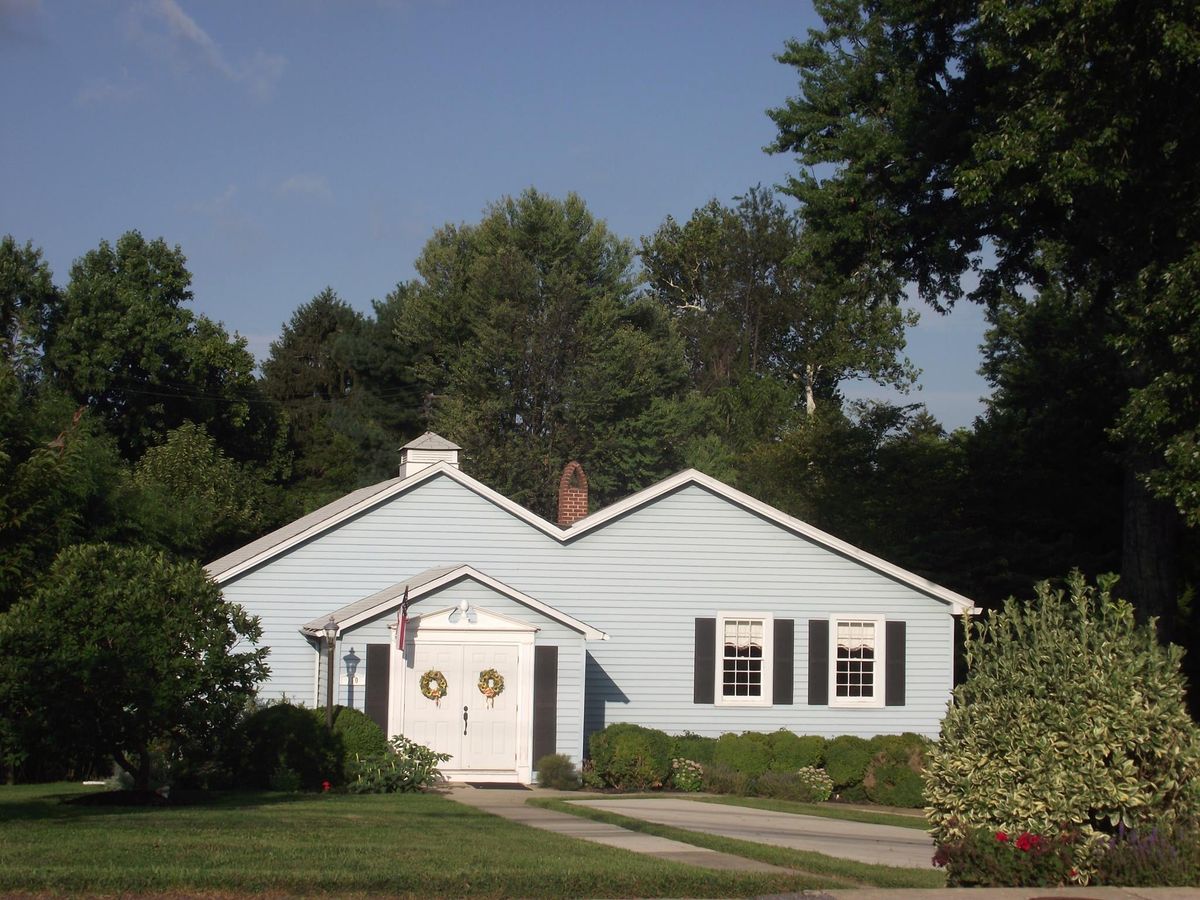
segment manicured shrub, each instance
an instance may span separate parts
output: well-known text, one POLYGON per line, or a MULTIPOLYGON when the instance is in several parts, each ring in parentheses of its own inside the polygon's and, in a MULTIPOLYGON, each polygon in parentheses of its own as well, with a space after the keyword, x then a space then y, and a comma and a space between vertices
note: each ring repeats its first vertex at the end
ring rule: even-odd
POLYGON ((1075 572, 1068 580, 1067 594, 1040 583, 1033 602, 1022 605, 1011 599, 981 623, 967 623, 964 648, 969 677, 956 690, 938 742, 928 754, 926 793, 933 836, 941 846, 956 843, 978 830, 1051 836, 1067 825, 1082 834, 1075 867, 1087 878, 1095 861, 1090 852, 1120 825, 1136 829, 1193 827, 1200 815, 1200 736, 1184 705, 1185 683, 1180 670, 1181 650, 1160 645, 1151 626, 1136 624, 1130 604, 1112 597, 1114 577, 1102 577, 1094 588, 1075 572))
POLYGON ((588 790, 601 790, 607 786, 604 780, 596 773, 593 761, 590 759, 585 759, 582 764, 580 772, 581 783, 582 787, 588 790))
POLYGON ((235 782, 244 788, 269 789, 278 769, 288 769, 295 773, 303 790, 318 790, 324 780, 340 783, 343 773, 343 753, 341 744, 309 710, 289 703, 278 703, 258 709, 245 717, 237 729, 236 762, 233 766, 235 782))
MULTIPOLYGON (((367 715, 353 708, 339 706, 335 708, 333 731, 341 740, 346 759, 374 756, 387 752, 389 743, 382 729, 367 715)), ((313 710, 321 716, 320 721, 324 723, 324 710, 313 710)))
POLYGON ((1029 832, 1014 834, 1001 830, 973 829, 956 840, 939 845, 933 860, 935 866, 946 868, 948 885, 955 887, 1051 887, 1082 880, 1076 865, 1081 850, 1086 851, 1086 840, 1077 832, 1066 828, 1049 837, 1029 832))
POLYGON ((913 735, 906 741, 904 736, 886 736, 894 740, 872 739, 872 746, 882 748, 871 759, 863 778, 863 787, 867 796, 874 802, 892 806, 918 808, 924 806, 924 762, 923 747, 929 743, 917 735, 913 735))
POLYGON ((703 789, 711 793, 749 796, 755 794, 755 779, 746 773, 715 763, 705 767, 703 773, 703 789))
POLYGON ((771 754, 770 768, 775 771, 792 772, 804 767, 819 767, 823 764, 826 742, 825 738, 815 735, 800 736, 790 731, 782 729, 767 736, 771 754))
POLYGON ((706 765, 712 762, 717 742, 716 738, 704 737, 690 732, 672 737, 672 748, 671 752, 673 757, 691 760, 706 765))
POLYGON ((380 793, 417 792, 438 782, 442 777, 437 765, 450 759, 450 754, 436 752, 401 735, 397 735, 389 743, 386 753, 355 760, 351 767, 351 775, 345 788, 352 793, 380 793))
POLYGON ((793 772, 783 772, 769 771, 760 776, 755 782, 755 793, 760 796, 810 803, 826 801, 831 794, 832 784, 824 770, 807 767, 793 772))
POLYGON ((577 790, 580 786, 580 776, 573 761, 567 756, 562 754, 550 754, 542 757, 535 764, 538 783, 542 787, 560 790, 577 790))
POLYGON ((680 758, 674 758, 671 762, 671 773, 670 780, 671 786, 677 790, 689 792, 695 792, 703 789, 703 777, 704 769, 698 762, 680 758))
POLYGON ((825 769, 839 794, 844 794, 846 788, 860 786, 872 756, 869 742, 862 738, 844 734, 827 742, 825 750, 825 769))
POLYGON ((756 778, 770 768, 771 758, 770 744, 765 740, 765 735, 750 733, 740 734, 727 733, 721 736, 716 743, 713 755, 713 763, 744 773, 752 778, 756 778))
POLYGON ((591 735, 589 745, 596 773, 609 785, 620 790, 643 790, 662 786, 669 776, 671 740, 664 732, 628 723, 617 723, 591 735))

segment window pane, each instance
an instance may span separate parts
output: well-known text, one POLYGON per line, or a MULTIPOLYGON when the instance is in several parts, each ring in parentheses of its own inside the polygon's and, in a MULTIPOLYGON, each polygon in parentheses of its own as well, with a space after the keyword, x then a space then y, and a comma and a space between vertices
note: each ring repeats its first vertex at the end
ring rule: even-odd
POLYGON ((723 644, 722 695, 729 697, 760 697, 762 693, 762 668, 764 624, 762 620, 744 620, 726 619, 724 623, 723 644))
POLYGON ((836 622, 835 696, 844 698, 869 699, 874 697, 874 683, 876 640, 876 628, 874 622, 847 620, 836 622))

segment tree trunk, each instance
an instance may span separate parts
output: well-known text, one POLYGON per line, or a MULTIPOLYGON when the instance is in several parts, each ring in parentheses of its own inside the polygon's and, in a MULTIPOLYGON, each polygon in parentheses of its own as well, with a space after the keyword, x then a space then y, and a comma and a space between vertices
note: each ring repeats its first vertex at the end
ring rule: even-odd
POLYGON ((1145 454, 1135 453, 1127 454, 1123 489, 1122 582, 1124 596, 1133 603, 1138 617, 1143 622, 1153 617, 1158 617, 1158 635, 1163 642, 1174 639, 1179 591, 1179 572, 1178 557, 1181 526, 1179 515, 1172 503, 1154 497, 1138 475, 1148 470, 1150 461, 1145 454))
POLYGON ((810 417, 815 413, 816 407, 814 388, 814 384, 817 373, 817 368, 811 364, 805 365, 805 391, 806 413, 810 417))

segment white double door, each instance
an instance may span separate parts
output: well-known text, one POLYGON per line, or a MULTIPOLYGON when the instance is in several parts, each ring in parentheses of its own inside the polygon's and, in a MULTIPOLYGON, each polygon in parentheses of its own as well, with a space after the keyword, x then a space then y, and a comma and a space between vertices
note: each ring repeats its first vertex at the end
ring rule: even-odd
POLYGON ((441 768, 445 772, 511 773, 517 770, 519 674, 519 647, 515 644, 491 643, 414 643, 412 664, 406 673, 403 734, 419 743, 452 756, 441 768), (430 671, 438 671, 446 678, 447 693, 436 702, 424 696, 420 687, 421 676, 430 671), (481 672, 494 668, 504 679, 504 690, 490 701, 477 689, 481 672))

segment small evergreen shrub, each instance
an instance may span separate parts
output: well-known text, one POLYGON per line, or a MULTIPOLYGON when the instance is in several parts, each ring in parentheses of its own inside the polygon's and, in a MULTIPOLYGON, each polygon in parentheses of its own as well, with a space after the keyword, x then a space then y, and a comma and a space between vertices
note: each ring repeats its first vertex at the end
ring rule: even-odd
POLYGON ((351 775, 345 788, 352 793, 383 793, 416 792, 433 785, 442 778, 437 764, 450 760, 450 755, 436 752, 401 735, 390 740, 386 753, 354 760, 351 765, 351 775))
POLYGON ((704 769, 698 762, 680 758, 673 758, 671 764, 671 770, 670 783, 676 790, 688 792, 696 792, 703 789, 704 777, 704 769))
POLYGON ((771 762, 771 749, 765 735, 750 733, 740 734, 726 733, 719 738, 714 749, 713 763, 741 772, 752 778, 756 778, 769 769, 771 762))
POLYGON ((775 771, 792 772, 804 767, 819 767, 823 764, 826 742, 825 738, 815 735, 800 736, 790 731, 782 729, 769 735, 769 745, 771 753, 770 768, 775 771))
MULTIPOLYGON (((344 752, 346 758, 376 756, 388 751, 389 743, 382 729, 366 714, 353 708, 339 706, 335 707, 333 731, 341 740, 344 752)), ((319 713, 321 723, 324 724, 324 710, 314 711, 319 713)))
POLYGON ((535 765, 538 783, 541 787, 562 790, 575 790, 579 788, 581 783, 580 776, 573 762, 568 756, 561 754, 550 754, 540 758, 535 765))
MULTIPOLYGON (((883 748, 872 757, 863 778, 863 787, 867 796, 874 802, 891 806, 917 808, 924 807, 924 758, 922 747, 929 742, 905 740, 886 740, 872 739, 872 746, 883 748)), ((898 738, 905 736, 887 736, 898 738)))
POLYGON ((850 735, 842 735, 827 742, 825 750, 825 769, 839 794, 845 795, 845 789, 860 786, 872 756, 869 742, 862 738, 850 735))
POLYGON ((286 766, 279 766, 272 772, 269 783, 270 789, 274 791, 293 793, 301 790, 302 784, 300 775, 292 769, 286 766))
POLYGON ((1080 881, 1081 877, 1076 865, 1081 849, 1086 853, 1086 839, 1076 831, 1064 829, 1049 837, 1025 831, 1015 835, 1003 830, 974 829, 955 841, 940 845, 933 859, 934 866, 946 868, 948 885, 952 887, 1051 887, 1080 881))
POLYGON ((604 780, 596 773, 593 761, 590 759, 585 759, 582 764, 580 772, 581 784, 583 788, 590 790, 600 790, 606 787, 604 780))
POLYGON ((620 790, 643 790, 660 787, 665 783, 670 774, 671 738, 664 732, 628 723, 617 723, 591 735, 589 745, 595 771, 607 784, 620 790))
POLYGON ((1064 593, 1039 583, 1034 602, 1022 605, 1011 599, 981 622, 966 622, 964 650, 968 679, 956 689, 938 741, 928 756, 926 787, 931 832, 939 845, 953 845, 977 831, 1053 835, 1066 826, 1080 834, 1075 867, 1088 879, 1096 862, 1091 851, 1119 829, 1193 829, 1200 818, 1200 732, 1186 710, 1180 648, 1161 646, 1152 626, 1136 624, 1131 605, 1112 596, 1115 577, 1101 577, 1094 588, 1073 572, 1064 593))
POLYGON ((755 793, 760 796, 809 803, 822 802, 830 798, 833 785, 824 770, 806 767, 793 772, 783 772, 769 771, 760 776, 755 782, 755 793))
POLYGON ((672 756, 694 761, 704 765, 712 763, 717 741, 715 738, 705 737, 689 732, 672 737, 672 756))
POLYGON ((238 727, 235 753, 234 776, 238 786, 254 789, 270 788, 277 769, 291 770, 299 778, 301 790, 319 790, 324 781, 341 782, 343 775, 343 753, 340 741, 313 715, 311 710, 285 702, 259 708, 245 717, 238 727))
POLYGON ((715 763, 704 767, 702 779, 703 789, 711 793, 751 796, 755 793, 755 779, 746 773, 715 763))

